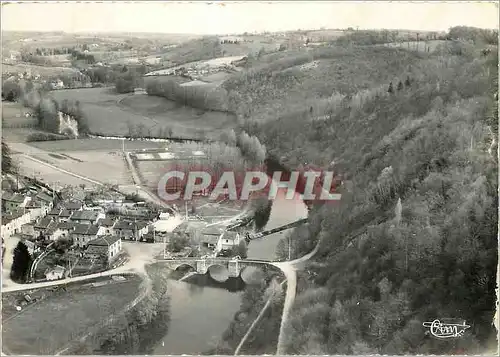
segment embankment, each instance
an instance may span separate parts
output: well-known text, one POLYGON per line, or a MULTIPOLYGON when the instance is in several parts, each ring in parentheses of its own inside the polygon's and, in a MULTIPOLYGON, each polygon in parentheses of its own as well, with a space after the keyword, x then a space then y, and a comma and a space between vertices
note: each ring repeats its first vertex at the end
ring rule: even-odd
MULTIPOLYGON (((205 352, 204 355, 218 354, 233 355, 240 343, 252 326, 252 330, 242 345, 239 354, 275 354, 279 336, 280 330, 281 319, 285 297, 284 291, 278 282, 284 281, 281 272, 274 268, 268 268, 264 273, 266 277, 256 284, 248 284, 242 296, 241 306, 239 310, 235 315, 233 320, 223 335, 216 348, 205 352)), ((258 278, 261 278, 260 273, 258 278)))
POLYGON ((107 355, 124 354, 151 354, 154 347, 166 333, 169 323, 169 299, 167 293, 167 276, 163 274, 153 266, 148 266, 146 269, 150 286, 147 290, 147 294, 133 307, 118 316, 114 316, 112 320, 108 323, 101 327, 90 336, 73 347, 64 352, 64 354, 103 354, 107 355))

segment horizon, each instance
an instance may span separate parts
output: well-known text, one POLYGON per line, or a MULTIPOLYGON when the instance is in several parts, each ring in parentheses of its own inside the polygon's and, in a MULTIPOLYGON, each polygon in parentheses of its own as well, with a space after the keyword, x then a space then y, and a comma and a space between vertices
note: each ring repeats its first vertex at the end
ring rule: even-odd
POLYGON ((2 3, 2 32, 53 32, 73 34, 131 33, 185 35, 213 35, 273 32, 308 31, 356 28, 360 30, 381 29, 407 31, 445 31, 454 26, 467 26, 488 29, 499 29, 498 3, 484 2, 411 3, 375 2, 371 3, 349 2, 283 2, 257 3, 226 2, 216 3, 192 2, 94 3, 90 2, 68 3, 2 3))

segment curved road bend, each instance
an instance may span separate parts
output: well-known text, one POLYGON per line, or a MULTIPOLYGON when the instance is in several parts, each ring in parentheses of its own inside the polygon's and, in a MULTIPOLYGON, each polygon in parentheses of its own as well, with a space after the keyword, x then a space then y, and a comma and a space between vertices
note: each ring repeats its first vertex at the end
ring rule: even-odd
POLYGON ((35 283, 27 284, 21 284, 12 282, 11 286, 2 287, 2 293, 12 292, 50 287, 75 282, 88 280, 96 278, 126 273, 138 273, 143 274, 145 271, 145 265, 154 261, 154 256, 163 250, 163 244, 161 243, 144 245, 143 243, 140 246, 124 242, 123 245, 125 250, 129 251, 130 259, 127 263, 117 268, 98 273, 58 280, 35 283))
MULTIPOLYGON (((284 304, 277 350, 277 354, 282 354, 284 342, 284 331, 287 325, 289 314, 295 298, 296 293, 297 279, 296 273, 297 265, 306 261, 312 257, 317 251, 319 247, 319 241, 315 248, 309 253, 295 260, 287 262, 268 263, 278 268, 283 272, 287 281, 287 291, 284 304)), ((98 277, 112 275, 122 273, 127 271, 128 263, 123 266, 118 268, 100 273, 60 280, 56 281, 31 284, 18 284, 2 289, 3 292, 18 291, 53 286, 76 281, 82 281, 98 277)), ((100 185, 104 184, 88 178, 57 167, 24 154, 28 158, 47 166, 65 173, 76 177, 100 185)), ((222 222, 231 222, 234 218, 222 222)), ((146 196, 151 197, 149 191, 146 196)), ((236 215, 241 217, 242 214, 236 215)))
POLYGON ((296 295, 297 285, 297 276, 296 271, 300 269, 300 265, 308 260, 315 255, 319 248, 319 241, 313 250, 309 253, 300 258, 291 261, 271 263, 270 264, 280 269, 285 276, 287 283, 287 290, 284 303, 277 349, 276 355, 283 355, 284 353, 285 332, 288 325, 288 318, 296 295))

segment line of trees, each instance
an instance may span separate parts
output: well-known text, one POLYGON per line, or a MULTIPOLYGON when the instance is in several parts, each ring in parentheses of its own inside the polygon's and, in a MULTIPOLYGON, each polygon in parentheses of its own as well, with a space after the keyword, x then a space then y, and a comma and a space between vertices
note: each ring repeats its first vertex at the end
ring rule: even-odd
POLYGON ((201 109, 227 112, 229 110, 228 105, 228 92, 222 88, 214 88, 210 85, 204 85, 182 86, 178 83, 172 80, 165 80, 162 78, 155 78, 148 82, 146 86, 146 91, 148 95, 160 96, 177 102, 183 105, 201 109))
POLYGON ((8 80, 3 83, 2 95, 4 95, 4 90, 6 90, 6 99, 13 101, 21 101, 24 106, 32 108, 38 120, 38 125, 43 129, 52 133, 59 133, 60 125, 59 112, 68 115, 76 121, 78 125, 78 135, 84 135, 89 133, 88 119, 81 107, 79 101, 64 101, 60 104, 46 92, 35 87, 31 81, 23 81, 20 83, 8 80))

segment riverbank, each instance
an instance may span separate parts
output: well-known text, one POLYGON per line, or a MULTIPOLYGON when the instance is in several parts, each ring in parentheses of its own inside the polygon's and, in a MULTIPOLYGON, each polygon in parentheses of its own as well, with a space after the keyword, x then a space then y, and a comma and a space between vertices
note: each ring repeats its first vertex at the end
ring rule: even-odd
POLYGON ((138 275, 122 274, 111 277, 93 279, 85 282, 73 282, 62 286, 7 293, 2 294, 2 323, 3 351, 8 354, 55 354, 67 348, 70 342, 92 332, 98 324, 130 306, 140 297, 143 286, 143 282, 138 275), (115 294, 118 289, 121 294, 115 294))
POLYGON ((145 279, 148 285, 147 293, 143 297, 135 306, 115 316, 97 329, 92 335, 80 340, 76 345, 64 352, 64 354, 104 354, 108 355, 121 354, 151 354, 155 345, 167 332, 170 318, 169 309, 169 297, 167 293, 167 286, 168 274, 164 274, 164 269, 158 269, 156 263, 145 267, 146 272, 145 279))

